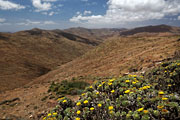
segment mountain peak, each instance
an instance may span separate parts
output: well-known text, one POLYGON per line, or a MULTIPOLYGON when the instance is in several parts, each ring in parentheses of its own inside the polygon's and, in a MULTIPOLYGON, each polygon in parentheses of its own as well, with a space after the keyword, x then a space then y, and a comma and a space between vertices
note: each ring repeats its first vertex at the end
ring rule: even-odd
POLYGON ((30 30, 34 31, 42 31, 42 29, 38 28, 34 28, 30 30))

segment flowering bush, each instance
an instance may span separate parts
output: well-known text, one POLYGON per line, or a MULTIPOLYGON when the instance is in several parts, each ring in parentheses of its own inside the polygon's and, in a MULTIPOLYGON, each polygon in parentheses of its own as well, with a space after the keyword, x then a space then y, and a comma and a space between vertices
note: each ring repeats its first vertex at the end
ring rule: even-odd
POLYGON ((161 66, 157 67, 150 71, 145 73, 145 78, 149 80, 151 81, 149 82, 153 82, 156 83, 156 89, 167 90, 168 90, 169 94, 170 92, 174 93, 172 92, 178 92, 176 93, 180 94, 180 86, 179 88, 180 84, 180 62, 178 59, 177 61, 173 61, 162 63, 161 66))
POLYGON ((58 99, 59 105, 42 119, 47 120, 122 120, 166 120, 174 120, 179 119, 180 115, 180 97, 178 93, 176 88, 174 88, 179 81, 177 81, 179 74, 179 68, 180 64, 179 61, 176 62, 163 63, 160 68, 152 70, 152 74, 146 72, 146 78, 143 76, 130 75, 122 77, 113 78, 108 80, 94 82, 91 86, 87 87, 81 95, 78 101, 74 102, 69 99, 65 97, 58 99), (155 75, 161 75, 161 70, 165 70, 169 72, 163 73, 163 78, 165 82, 157 81, 162 79, 156 79, 154 80, 151 78, 148 76, 155 75), (169 90, 176 90, 175 94, 169 90), (171 79, 174 81, 167 81, 167 79, 171 79), (176 71, 172 73, 168 71, 176 71), (149 77, 150 80, 146 79, 149 77), (165 87, 168 88, 166 91, 165 87))

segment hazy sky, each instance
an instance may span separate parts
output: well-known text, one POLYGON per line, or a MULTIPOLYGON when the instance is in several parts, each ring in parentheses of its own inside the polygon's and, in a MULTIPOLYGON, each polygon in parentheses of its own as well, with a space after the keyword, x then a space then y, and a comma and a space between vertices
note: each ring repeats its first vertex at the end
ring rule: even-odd
POLYGON ((113 27, 120 28, 126 27, 128 28, 149 25, 166 24, 176 26, 180 26, 180 0, 0 0, 0 31, 8 32, 12 32, 20 30, 29 29, 36 27, 46 29, 62 29, 72 27, 78 27, 78 26, 82 27, 93 28, 115 28, 113 27))

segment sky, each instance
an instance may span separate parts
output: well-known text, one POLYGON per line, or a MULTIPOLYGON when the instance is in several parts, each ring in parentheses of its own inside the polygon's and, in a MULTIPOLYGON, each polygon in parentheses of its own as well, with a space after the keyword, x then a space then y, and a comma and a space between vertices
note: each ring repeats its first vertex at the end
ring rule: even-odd
POLYGON ((35 28, 48 29, 64 29, 74 27, 97 28, 131 28, 150 25, 154 25, 165 24, 175 26, 180 26, 180 0, 0 0, 0 32, 13 32, 35 28))

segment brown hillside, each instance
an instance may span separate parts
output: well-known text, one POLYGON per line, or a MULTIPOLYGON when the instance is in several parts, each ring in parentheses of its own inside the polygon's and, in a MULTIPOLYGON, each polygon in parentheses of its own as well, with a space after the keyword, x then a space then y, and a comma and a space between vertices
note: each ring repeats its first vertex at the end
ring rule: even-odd
POLYGON ((38 82, 61 80, 67 78, 69 78, 79 76, 86 76, 90 75, 95 76, 104 76, 119 75, 130 71, 130 72, 134 70, 142 70, 148 67, 154 66, 156 62, 160 61, 169 57, 172 57, 175 51, 180 48, 179 36, 163 36, 159 35, 160 36, 152 36, 146 37, 148 36, 140 37, 113 37, 111 38, 107 41, 91 51, 79 58, 73 61, 61 66, 60 68, 47 74, 47 75, 43 76, 36 80, 38 82))
POLYGON ((0 33, 0 70, 0 80, 1 84, 0 91, 2 91, 19 87, 44 74, 63 64, 68 62, 80 56, 86 52, 90 49, 99 44, 99 42, 89 40, 89 39, 77 36, 60 30, 50 31, 43 30, 37 29, 33 29, 31 30, 23 31, 11 34, 9 33, 0 33))
POLYGON ((168 33, 179 34, 180 32, 180 28, 178 27, 174 27, 166 25, 159 25, 157 26, 150 26, 140 27, 124 31, 120 32, 121 37, 122 36, 133 35, 139 33, 145 33, 143 32, 150 33, 168 33))

